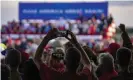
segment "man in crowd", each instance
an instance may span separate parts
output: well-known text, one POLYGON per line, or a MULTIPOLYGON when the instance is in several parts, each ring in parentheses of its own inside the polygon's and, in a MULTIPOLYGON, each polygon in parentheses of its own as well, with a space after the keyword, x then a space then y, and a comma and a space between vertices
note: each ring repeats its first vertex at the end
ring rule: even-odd
POLYGON ((18 50, 14 49, 9 49, 11 50, 7 50, 7 54, 5 60, 6 64, 11 68, 11 80, 21 80, 22 79, 20 74, 18 70, 19 66, 21 62, 21 54, 18 50))
POLYGON ((124 47, 120 48, 117 52, 117 54, 116 59, 120 69, 119 74, 118 76, 113 79, 114 80, 133 80, 133 73, 130 72, 129 67, 130 63, 132 59, 132 52, 127 48, 124 47))

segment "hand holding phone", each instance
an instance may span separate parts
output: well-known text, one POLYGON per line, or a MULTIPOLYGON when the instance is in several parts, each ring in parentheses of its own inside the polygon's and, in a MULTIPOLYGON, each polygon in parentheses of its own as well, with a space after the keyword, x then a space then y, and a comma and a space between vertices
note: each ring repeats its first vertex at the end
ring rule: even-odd
POLYGON ((55 38, 57 38, 56 34, 58 31, 58 29, 57 28, 53 28, 47 33, 46 37, 48 38, 45 38, 49 41, 55 38))
POLYGON ((76 35, 72 32, 68 30, 67 33, 69 34, 65 37, 72 43, 75 44, 79 43, 78 42, 76 38, 76 35))
POLYGON ((125 32, 125 25, 124 24, 120 24, 119 27, 121 30, 121 31, 125 32))

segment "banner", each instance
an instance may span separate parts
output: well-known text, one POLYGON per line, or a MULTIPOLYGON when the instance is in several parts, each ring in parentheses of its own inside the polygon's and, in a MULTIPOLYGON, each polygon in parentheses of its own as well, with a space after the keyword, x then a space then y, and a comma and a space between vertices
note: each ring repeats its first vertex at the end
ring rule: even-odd
POLYGON ((50 19, 60 19, 58 18, 63 17, 67 19, 75 19, 79 17, 79 14, 81 14, 86 17, 88 17, 92 16, 93 12, 94 14, 95 12, 98 17, 102 14, 100 13, 104 13, 106 17, 108 13, 108 2, 98 2, 82 3, 26 3, 20 2, 19 5, 19 18, 20 20, 25 19, 47 19, 45 20, 50 19))

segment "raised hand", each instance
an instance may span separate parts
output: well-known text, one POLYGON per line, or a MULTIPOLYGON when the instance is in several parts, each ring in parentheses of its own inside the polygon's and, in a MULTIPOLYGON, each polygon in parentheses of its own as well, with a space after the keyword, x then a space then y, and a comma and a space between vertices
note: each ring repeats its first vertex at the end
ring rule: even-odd
POLYGON ((57 38, 56 34, 57 34, 58 31, 57 28, 52 28, 48 33, 46 36, 48 41, 52 39, 57 38))
POLYGON ((52 28, 44 38, 38 47, 36 51, 35 58, 34 59, 36 64, 38 68, 39 69, 40 69, 40 65, 38 64, 42 63, 41 56, 42 58, 42 54, 44 50, 44 48, 50 40, 56 38, 56 34, 58 30, 56 28, 52 28))
POLYGON ((87 65, 89 69, 90 62, 91 63, 89 58, 84 50, 78 42, 75 35, 70 31, 68 31, 68 36, 66 37, 77 49, 81 52, 82 60, 84 61, 82 61, 84 65, 87 65), (69 38, 69 34, 70 36, 72 38, 69 38))
POLYGON ((65 37, 73 44, 77 44, 78 42, 75 35, 70 31, 68 29, 67 34, 69 34, 65 37), (70 38, 69 36, 70 34, 70 38))
POLYGON ((119 27, 123 33, 124 31, 125 33, 125 25, 124 24, 120 24, 119 27))

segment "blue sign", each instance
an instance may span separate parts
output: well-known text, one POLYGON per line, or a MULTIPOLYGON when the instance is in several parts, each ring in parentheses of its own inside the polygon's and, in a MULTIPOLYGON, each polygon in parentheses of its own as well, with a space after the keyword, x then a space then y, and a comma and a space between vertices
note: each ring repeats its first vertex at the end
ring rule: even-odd
POLYGON ((63 17, 69 19, 74 19, 78 17, 81 12, 83 16, 88 17, 92 16, 93 13, 96 13, 98 17, 99 15, 100 17, 101 13, 104 13, 106 17, 108 13, 108 2, 99 2, 83 3, 24 3, 20 2, 19 5, 19 18, 20 20, 25 19, 57 19, 61 17, 63 17))

